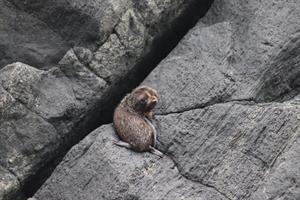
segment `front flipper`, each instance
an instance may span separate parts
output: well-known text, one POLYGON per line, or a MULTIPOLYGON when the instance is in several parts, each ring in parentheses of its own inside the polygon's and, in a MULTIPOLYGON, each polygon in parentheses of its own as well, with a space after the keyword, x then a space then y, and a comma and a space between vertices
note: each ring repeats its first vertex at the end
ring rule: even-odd
POLYGON ((149 119, 145 118, 144 118, 148 124, 150 127, 151 125, 151 127, 153 131, 153 145, 152 143, 153 147, 156 147, 156 143, 157 137, 156 129, 155 128, 149 119))
POLYGON ((121 141, 117 141, 113 143, 117 145, 117 146, 124 147, 130 149, 133 147, 128 143, 121 141))
POLYGON ((150 112, 146 112, 145 115, 147 118, 147 119, 152 120, 154 118, 154 114, 153 111, 148 111, 150 112))
POLYGON ((151 146, 150 147, 150 152, 153 153, 153 154, 158 156, 162 158, 164 154, 158 150, 151 146))

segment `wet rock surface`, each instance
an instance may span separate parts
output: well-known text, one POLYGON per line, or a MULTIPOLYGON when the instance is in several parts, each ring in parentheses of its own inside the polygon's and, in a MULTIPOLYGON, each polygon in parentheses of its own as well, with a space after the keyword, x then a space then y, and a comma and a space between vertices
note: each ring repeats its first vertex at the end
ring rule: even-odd
MULTIPOLYGON (((0 71, 1 94, 0 101, 0 163, 1 169, 0 192, 0 199, 21 199, 32 194, 40 185, 67 150, 99 125, 109 121, 112 111, 122 95, 131 88, 138 84, 168 52, 197 18, 204 14, 212 1, 136 1, 12 1, 1 1, 6 12, 1 12, 3 25, 8 28, 0 30, 0 35, 7 44, 15 57, 4 57, 3 63, 19 60, 37 66, 33 66, 17 62, 3 67, 0 71), (10 41, 6 39, 13 28, 17 36, 11 35, 11 37, 21 37, 23 45, 13 40, 12 44, 19 44, 23 47, 32 42, 37 55, 25 56, 23 61, 19 55, 23 56, 23 51, 30 52, 11 45, 10 41), (31 25, 22 21, 28 18, 33 23, 41 23, 33 27, 42 31, 23 32, 19 25, 26 27, 31 25), (57 53, 63 43, 62 53, 53 57, 52 50, 57 53), (10 12, 21 13, 25 17, 16 18, 10 12), (48 38, 45 44, 38 34, 42 34, 44 38, 48 38), (46 56, 49 60, 39 57, 40 53, 46 56), (50 54, 42 52, 50 48, 50 54), (42 47, 37 46, 41 43, 42 47), (51 38, 55 39, 54 43, 51 38)), ((9 55, 10 51, 4 51, 9 55)))
POLYGON ((270 1, 266 2, 256 1, 248 2, 216 0, 208 12, 169 55, 150 74, 143 83, 157 89, 161 97, 154 123, 158 132, 158 147, 165 155, 162 160, 149 153, 138 153, 112 145, 114 133, 110 125, 103 126, 92 133, 80 143, 72 148, 56 170, 35 195, 35 199, 92 199, 98 197, 104 199, 255 199, 286 199, 295 200, 300 198, 300 176, 299 153, 300 123, 299 82, 300 75, 299 60, 299 32, 300 26, 299 1, 270 1))

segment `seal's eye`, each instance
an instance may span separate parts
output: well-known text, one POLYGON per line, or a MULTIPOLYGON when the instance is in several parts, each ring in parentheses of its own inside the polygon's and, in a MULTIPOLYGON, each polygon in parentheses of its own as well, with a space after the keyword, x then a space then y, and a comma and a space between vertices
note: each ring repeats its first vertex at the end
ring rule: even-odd
POLYGON ((144 105, 147 103, 146 100, 147 99, 142 99, 141 98, 140 103, 144 105))
POLYGON ((142 99, 138 100, 138 101, 136 105, 138 109, 143 110, 147 107, 147 103, 145 99, 142 99))

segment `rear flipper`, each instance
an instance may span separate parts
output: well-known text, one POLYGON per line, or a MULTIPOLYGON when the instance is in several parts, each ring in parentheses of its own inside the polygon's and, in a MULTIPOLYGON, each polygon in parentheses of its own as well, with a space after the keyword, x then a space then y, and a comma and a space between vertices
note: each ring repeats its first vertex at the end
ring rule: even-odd
POLYGON ((150 147, 150 152, 162 158, 164 154, 158 150, 151 146, 150 147))
MULTIPOLYGON (((117 141, 113 143, 117 145, 117 146, 124 147, 129 149, 133 149, 131 145, 129 143, 122 141, 117 141)), ((150 152, 160 157, 163 157, 164 154, 158 150, 151 146, 150 147, 150 152)))
POLYGON ((128 143, 121 141, 117 141, 113 143, 117 145, 117 146, 124 147, 130 149, 132 149, 132 146, 128 143))

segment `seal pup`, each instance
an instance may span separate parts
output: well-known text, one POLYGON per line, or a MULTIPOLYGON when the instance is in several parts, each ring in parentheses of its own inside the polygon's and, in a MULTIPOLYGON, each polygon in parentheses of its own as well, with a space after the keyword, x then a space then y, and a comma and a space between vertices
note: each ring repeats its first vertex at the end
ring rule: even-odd
POLYGON ((156 140, 156 130, 150 121, 153 117, 153 110, 158 101, 157 91, 152 88, 147 86, 140 86, 135 89, 130 93, 125 96, 120 103, 116 108, 114 112, 113 119, 113 123, 119 137, 122 141, 115 142, 116 145, 128 148, 140 152, 150 151, 152 153, 161 157, 163 156, 163 153, 156 149, 155 150, 156 140))

